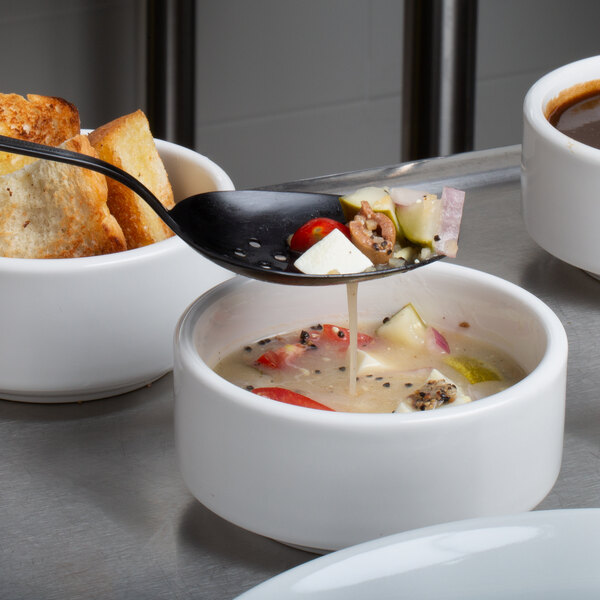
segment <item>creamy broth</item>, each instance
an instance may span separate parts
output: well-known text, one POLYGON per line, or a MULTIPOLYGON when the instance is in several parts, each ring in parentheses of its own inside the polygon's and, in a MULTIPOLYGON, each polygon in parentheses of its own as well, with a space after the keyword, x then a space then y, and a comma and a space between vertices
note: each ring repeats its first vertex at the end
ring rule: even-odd
POLYGON ((349 320, 349 346, 348 350, 349 374, 349 392, 350 396, 355 396, 357 392, 357 386, 356 382, 357 372, 357 337, 358 331, 357 312, 357 302, 358 282, 347 284, 347 297, 349 320))
MULTIPOLYGON (((411 398, 430 380, 433 369, 437 369, 444 377, 458 387, 460 397, 456 404, 464 403, 465 395, 470 400, 476 400, 507 388, 526 376, 523 370, 508 354, 470 336, 467 323, 449 324, 445 330, 439 329, 450 347, 450 353, 443 352, 437 346, 427 343, 418 348, 411 348, 393 343, 377 335, 376 331, 383 321, 361 322, 358 329, 360 333, 369 335, 374 339, 364 347, 359 336, 358 364, 353 364, 350 346, 341 349, 334 343, 327 343, 322 339, 323 331, 321 324, 308 324, 305 329, 271 335, 251 343, 225 357, 215 368, 216 373, 236 385, 249 390, 265 387, 283 387, 313 399, 336 411, 390 413, 395 411, 401 402, 405 412, 415 409, 411 398), (315 340, 314 346, 303 352, 283 368, 269 368, 256 362, 266 352, 277 350, 287 344, 296 345, 308 336, 315 340), (481 361, 498 375, 498 380, 470 383, 466 377, 447 363, 448 359, 463 356, 481 361), (368 354, 371 366, 366 366, 364 353, 368 354), (349 375, 356 369, 356 376, 349 375)), ((357 291, 348 290, 350 314, 357 291)), ((455 403, 442 404, 444 409, 455 403)))

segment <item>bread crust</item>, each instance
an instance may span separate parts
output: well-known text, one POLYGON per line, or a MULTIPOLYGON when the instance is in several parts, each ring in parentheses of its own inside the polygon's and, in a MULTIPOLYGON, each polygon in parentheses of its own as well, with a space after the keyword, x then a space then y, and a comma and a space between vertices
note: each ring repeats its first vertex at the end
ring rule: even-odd
MULTIPOLYGON (((89 140, 102 159, 128 172, 148 187, 168 210, 174 206, 173 192, 164 166, 156 148, 147 118, 140 109, 133 113, 118 118, 100 127, 89 134, 89 140)), ((114 180, 108 178, 108 206, 123 230, 129 249, 144 246, 171 237, 173 233, 148 205, 145 201, 132 191, 114 180)))
MULTIPOLYGON (((80 120, 78 110, 73 104, 61 98, 34 94, 29 94, 25 97, 17 94, 0 94, 0 134, 20 139, 53 146, 57 146, 76 135, 80 133, 80 120)), ((37 160, 31 157, 2 152, 0 152, 0 174, 6 174, 15 171, 37 160)))
MULTIPOLYGON (((7 257, 36 258, 73 258, 118 252, 126 249, 125 238, 121 229, 107 207, 107 184, 104 175, 82 168, 45 160, 38 160, 15 172, 0 176, 0 255, 7 257)), ((93 156, 97 155, 86 136, 78 134, 63 144, 64 148, 93 156)))

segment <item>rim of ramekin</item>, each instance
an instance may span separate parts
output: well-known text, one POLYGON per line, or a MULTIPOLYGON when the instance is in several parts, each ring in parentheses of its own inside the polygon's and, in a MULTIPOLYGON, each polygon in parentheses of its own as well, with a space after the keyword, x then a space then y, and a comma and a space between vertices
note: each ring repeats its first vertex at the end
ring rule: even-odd
POLYGON ((182 368, 190 372, 206 386, 222 395, 230 401, 257 412, 317 426, 338 427, 375 428, 413 426, 417 423, 447 421, 464 418, 468 415, 474 416, 486 411, 493 411, 530 393, 534 393, 558 368, 566 369, 568 346, 566 333, 562 324, 555 314, 547 305, 534 295, 520 287, 499 277, 474 269, 454 264, 439 262, 426 267, 431 270, 449 271, 454 279, 465 278, 504 293, 520 302, 538 316, 546 337, 546 348, 543 356, 534 369, 520 381, 505 390, 473 402, 453 407, 449 410, 427 411, 406 414, 358 413, 321 411, 272 401, 242 389, 217 375, 200 356, 194 345, 194 334, 196 323, 202 312, 228 294, 241 286, 252 285, 252 281, 241 277, 236 277, 216 286, 202 295, 184 312, 177 325, 174 337, 175 352, 181 362, 182 368))
POLYGON ((558 146, 570 152, 576 151, 582 158, 596 162, 600 161, 600 150, 573 139, 557 129, 548 121, 545 112, 548 102, 562 92, 587 81, 600 80, 600 55, 576 61, 560 67, 548 73, 535 82, 526 94, 523 105, 523 112, 525 120, 541 135, 558 146))

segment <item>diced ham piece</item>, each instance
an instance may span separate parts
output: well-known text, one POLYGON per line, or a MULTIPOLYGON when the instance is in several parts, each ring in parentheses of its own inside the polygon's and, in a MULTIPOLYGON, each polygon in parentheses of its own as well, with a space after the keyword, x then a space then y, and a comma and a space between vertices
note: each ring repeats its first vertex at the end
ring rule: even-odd
POLYGON ((454 188, 444 187, 442 193, 441 199, 442 203, 442 210, 441 229, 439 234, 439 239, 434 244, 434 253, 441 254, 451 257, 456 257, 458 246, 458 240, 465 196, 465 192, 454 188))

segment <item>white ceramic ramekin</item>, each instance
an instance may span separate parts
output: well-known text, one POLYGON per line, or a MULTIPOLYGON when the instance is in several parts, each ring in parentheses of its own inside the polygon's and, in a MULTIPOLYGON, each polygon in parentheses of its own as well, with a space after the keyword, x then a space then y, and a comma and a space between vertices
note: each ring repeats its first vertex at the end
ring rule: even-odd
POLYGON ((471 324, 469 331, 511 353, 528 373, 527 377, 505 391, 470 404, 421 413, 401 414, 358 414, 326 412, 283 404, 252 394, 225 381, 210 368, 227 352, 262 336, 315 322, 338 321, 347 318, 345 286, 319 287, 282 286, 235 278, 204 294, 184 313, 175 335, 175 427, 177 451, 184 480, 194 496, 215 513, 241 527, 288 544, 320 550, 333 550, 404 530, 466 518, 507 514, 531 509, 547 495, 558 475, 562 454, 567 348, 566 334, 557 317, 544 303, 519 287, 488 274, 449 264, 437 263, 403 275, 359 284, 359 316, 390 314, 411 300, 428 321, 453 326, 464 320, 471 324))
POLYGON ((553 127, 547 119, 547 105, 562 92, 578 84, 600 79, 600 55, 564 66, 546 75, 533 85, 527 94, 524 103, 524 122, 522 156, 522 200, 524 220, 529 234, 544 249, 561 260, 587 271, 596 276, 600 275, 600 253, 598 249, 598 225, 600 221, 600 150, 574 140, 553 127))
MULTIPOLYGON (((71 259, 36 260, 0 257, 0 280, 2 284, 0 305, 0 398, 34 402, 63 402, 88 400, 115 395, 143 386, 169 371, 173 364, 172 335, 181 312, 204 291, 230 277, 230 273, 203 258, 178 238, 173 238, 141 248, 109 255, 71 259)), ((168 142, 157 140, 157 146, 165 164, 177 200, 203 191, 234 188, 230 178, 220 167, 202 155, 168 142)))

